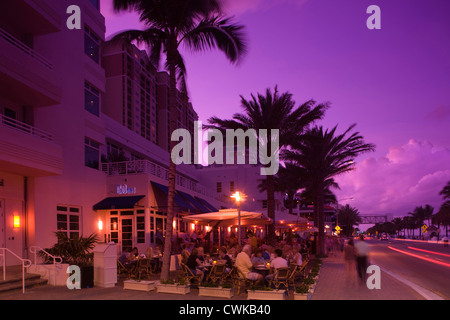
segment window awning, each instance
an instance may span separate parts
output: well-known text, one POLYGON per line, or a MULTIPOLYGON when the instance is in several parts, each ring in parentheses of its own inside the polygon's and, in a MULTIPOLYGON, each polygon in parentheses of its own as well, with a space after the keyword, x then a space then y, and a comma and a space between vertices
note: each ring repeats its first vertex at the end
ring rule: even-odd
POLYGON ((205 213, 207 213, 211 211, 215 211, 217 210, 212 210, 207 207, 204 205, 199 201, 194 198, 194 197, 187 193, 179 191, 177 191, 184 199, 188 201, 197 208, 200 212, 205 213))
MULTIPOLYGON (((180 208, 185 211, 196 212, 197 210, 195 207, 183 199, 179 194, 175 193, 175 204, 180 208)), ((152 181, 151 184, 161 191, 167 196, 168 196, 168 187, 152 181)))
POLYGON ((143 196, 134 196, 114 197, 110 197, 106 198, 93 206, 94 211, 101 210, 125 209, 131 209, 135 207, 135 204, 145 197, 145 196, 141 195, 143 196))
POLYGON ((197 197, 194 197, 199 201, 205 206, 210 209, 210 211, 216 212, 219 210, 217 209, 207 201, 201 198, 197 197))

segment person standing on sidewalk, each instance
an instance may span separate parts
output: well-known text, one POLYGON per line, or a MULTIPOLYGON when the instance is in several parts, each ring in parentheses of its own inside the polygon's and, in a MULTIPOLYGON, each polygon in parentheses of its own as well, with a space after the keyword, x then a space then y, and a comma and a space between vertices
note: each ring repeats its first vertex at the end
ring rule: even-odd
POLYGON ((354 246, 355 250, 357 266, 358 275, 362 283, 365 281, 366 277, 366 273, 368 265, 369 246, 368 245, 364 240, 364 236, 361 235, 359 241, 356 242, 354 246))
POLYGON ((353 238, 351 238, 345 243, 343 251, 344 255, 344 259, 346 266, 346 279, 347 281, 351 281, 353 285, 356 283, 356 259, 354 243, 353 238))

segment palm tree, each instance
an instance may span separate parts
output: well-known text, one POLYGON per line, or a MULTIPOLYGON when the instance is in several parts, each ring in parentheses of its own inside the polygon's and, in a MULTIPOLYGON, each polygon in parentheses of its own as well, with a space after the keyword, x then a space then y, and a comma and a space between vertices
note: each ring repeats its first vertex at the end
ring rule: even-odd
POLYGON ((416 225, 419 229, 419 236, 421 239, 422 235, 422 228, 421 228, 424 223, 425 220, 430 220, 434 209, 429 205, 425 205, 425 207, 421 206, 414 209, 414 211, 409 213, 412 217, 414 220, 416 225))
POLYGON ((323 127, 314 127, 305 134, 298 137, 297 143, 294 144, 292 150, 286 150, 283 155, 283 158, 296 163, 303 168, 303 176, 308 177, 307 183, 315 196, 314 204, 317 224, 319 230, 318 235, 317 248, 316 253, 323 256, 325 252, 324 243, 324 191, 326 186, 330 184, 331 180, 338 175, 350 171, 354 169, 354 159, 362 153, 375 150, 375 146, 364 142, 363 138, 358 132, 350 133, 356 125, 352 125, 342 134, 336 135, 337 126, 330 130, 324 130, 323 127))
POLYGON ((339 220, 339 225, 342 226, 343 232, 346 236, 351 236, 353 232, 353 226, 358 225, 361 221, 361 217, 359 216, 359 212, 357 208, 352 207, 348 204, 342 207, 339 207, 337 214, 338 222, 339 220))
POLYGON ((443 196, 444 200, 450 200, 450 180, 445 187, 441 190, 439 194, 443 196))
MULTIPOLYGON (((299 176, 299 170, 295 165, 290 163, 286 163, 285 166, 281 165, 277 174, 274 178, 274 191, 279 192, 285 193, 287 199, 289 214, 293 214, 293 210, 295 202, 295 196, 299 189, 303 187, 302 181, 302 177, 299 176)), ((267 187, 267 179, 264 179, 260 185, 258 185, 260 191, 266 191, 267 187)))
MULTIPOLYGON (((131 42, 135 41, 139 44, 145 44, 148 48, 151 61, 158 67, 164 52, 166 61, 165 65, 169 73, 169 97, 170 135, 176 129, 177 95, 177 77, 184 89, 186 71, 185 64, 179 49, 182 44, 194 51, 204 51, 208 49, 216 48, 225 53, 226 57, 233 63, 237 63, 242 57, 246 51, 246 43, 243 32, 243 27, 231 23, 229 18, 221 17, 221 6, 219 0, 197 0, 193 1, 169 0, 114 0, 114 7, 116 11, 127 10, 133 10, 139 13, 141 22, 145 25, 145 30, 129 30, 117 35, 114 39, 123 39, 131 42)), ((166 232, 161 279, 166 281, 169 277, 169 268, 172 243, 174 208, 176 167, 175 163, 169 159, 169 174, 168 207, 166 227, 166 232)), ((175 147, 175 142, 171 140, 170 151, 175 147)))
POLYGON ((404 222, 401 217, 397 217, 392 220, 392 224, 393 223, 397 234, 397 238, 400 234, 401 230, 405 229, 404 228, 404 222))
MULTIPOLYGON (((293 144, 295 136, 304 132, 311 123, 323 117, 325 111, 328 106, 325 104, 318 104, 314 101, 310 100, 296 107, 291 94, 287 92, 280 94, 276 86, 273 94, 271 89, 267 89, 265 95, 257 94, 257 96, 251 95, 251 99, 247 100, 241 95, 241 103, 244 113, 240 113, 234 114, 231 120, 223 120, 216 117, 212 117, 207 121, 211 124, 206 127, 224 130, 227 129, 240 129, 244 130, 254 129, 258 134, 261 129, 267 130, 267 137, 258 137, 259 141, 267 139, 266 151, 271 152, 270 142, 275 140, 270 130, 278 130, 279 150, 293 144)), ((267 214, 273 223, 268 226, 268 242, 273 244, 275 240, 275 224, 274 175, 267 175, 266 179, 267 203, 267 214)), ((276 156, 272 154, 269 156, 276 156)))
POLYGON ((433 223, 437 224, 439 228, 441 224, 445 226, 446 228, 446 237, 448 237, 448 226, 450 226, 450 201, 445 201, 441 206, 439 210, 432 218, 433 223))

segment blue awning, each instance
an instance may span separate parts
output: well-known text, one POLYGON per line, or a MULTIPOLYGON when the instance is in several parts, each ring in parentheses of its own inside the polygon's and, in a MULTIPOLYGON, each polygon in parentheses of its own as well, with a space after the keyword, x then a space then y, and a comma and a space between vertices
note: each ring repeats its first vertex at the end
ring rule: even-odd
POLYGON ((219 210, 217 209, 208 202, 205 200, 201 198, 197 197, 194 197, 198 200, 205 206, 209 208, 212 212, 216 212, 219 210))
POLYGON ((210 209, 205 206, 199 201, 189 194, 181 191, 177 191, 184 199, 188 201, 197 208, 199 209, 197 210, 203 213, 207 213, 211 211, 210 209))
MULTIPOLYGON (((196 212, 197 210, 195 207, 183 199, 179 194, 175 193, 175 202, 176 206, 177 206, 183 210, 186 211, 196 212)), ((155 182, 151 182, 153 186, 154 186, 161 191, 167 196, 168 196, 168 187, 155 182)))
POLYGON ((122 197, 110 197, 106 198, 93 206, 93 210, 97 211, 98 210, 103 210, 126 209, 132 209, 134 208, 136 203, 145 197, 146 196, 126 196, 122 197))

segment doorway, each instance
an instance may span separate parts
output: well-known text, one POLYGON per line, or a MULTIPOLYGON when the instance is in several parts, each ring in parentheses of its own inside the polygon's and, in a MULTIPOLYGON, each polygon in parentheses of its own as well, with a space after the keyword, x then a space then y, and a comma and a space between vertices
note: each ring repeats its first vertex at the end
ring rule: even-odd
POLYGON ((110 218, 110 240, 118 244, 122 252, 126 251, 133 248, 133 235, 134 217, 124 217, 116 216, 110 218))

